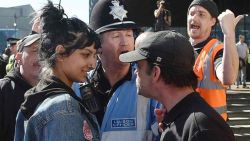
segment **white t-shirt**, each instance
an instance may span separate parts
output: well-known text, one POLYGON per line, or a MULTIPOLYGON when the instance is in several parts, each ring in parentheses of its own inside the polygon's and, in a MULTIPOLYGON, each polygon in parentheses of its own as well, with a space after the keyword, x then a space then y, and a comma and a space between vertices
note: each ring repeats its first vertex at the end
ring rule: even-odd
POLYGON ((243 42, 242 44, 240 41, 236 44, 236 45, 239 57, 245 60, 246 60, 247 56, 249 52, 249 50, 247 44, 243 42))

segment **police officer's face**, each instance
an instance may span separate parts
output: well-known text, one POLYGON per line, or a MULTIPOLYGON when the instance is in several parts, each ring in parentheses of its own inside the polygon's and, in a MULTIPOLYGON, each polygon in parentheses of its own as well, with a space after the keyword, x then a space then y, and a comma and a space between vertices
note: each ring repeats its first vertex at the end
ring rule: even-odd
POLYGON ((209 37, 211 32, 212 26, 216 23, 216 19, 212 17, 208 11, 204 8, 198 5, 193 5, 188 12, 187 19, 187 29, 189 37, 195 40, 199 40, 201 41, 209 37))
POLYGON ((134 50, 134 41, 133 30, 131 29, 127 29, 123 30, 117 30, 105 32, 101 34, 101 47, 102 45, 101 52, 102 52, 100 56, 102 63, 105 64, 113 65, 117 67, 125 65, 128 65, 128 63, 123 63, 119 61, 119 55, 126 52, 134 50))

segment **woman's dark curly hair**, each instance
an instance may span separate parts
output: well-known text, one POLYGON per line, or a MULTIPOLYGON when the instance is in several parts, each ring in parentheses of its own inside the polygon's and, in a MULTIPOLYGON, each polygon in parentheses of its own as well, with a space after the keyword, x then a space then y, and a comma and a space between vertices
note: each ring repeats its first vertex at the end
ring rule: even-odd
POLYGON ((43 65, 50 68, 55 66, 56 53, 55 50, 57 45, 63 45, 65 49, 65 52, 59 55, 69 56, 72 53, 77 49, 81 49, 90 46, 94 43, 95 43, 95 49, 98 49, 100 46, 100 41, 98 35, 84 23, 84 22, 77 18, 68 18, 64 11, 62 7, 55 7, 51 1, 47 1, 49 3, 42 8, 38 17, 40 20, 40 24, 42 31, 42 38, 41 47, 39 51, 39 58, 43 65))

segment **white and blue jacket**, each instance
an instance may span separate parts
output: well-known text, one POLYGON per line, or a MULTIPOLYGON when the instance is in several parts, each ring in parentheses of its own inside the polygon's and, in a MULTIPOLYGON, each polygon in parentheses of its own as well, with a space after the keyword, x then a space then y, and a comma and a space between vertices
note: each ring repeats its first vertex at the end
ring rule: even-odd
POLYGON ((152 99, 146 98, 137 94, 136 81, 135 67, 132 67, 132 75, 131 79, 126 81, 117 88, 114 92, 107 106, 105 114, 102 123, 101 127, 102 137, 102 141, 150 141, 159 140, 158 129, 158 124, 155 119, 154 110, 156 107, 159 108, 160 104, 152 99))

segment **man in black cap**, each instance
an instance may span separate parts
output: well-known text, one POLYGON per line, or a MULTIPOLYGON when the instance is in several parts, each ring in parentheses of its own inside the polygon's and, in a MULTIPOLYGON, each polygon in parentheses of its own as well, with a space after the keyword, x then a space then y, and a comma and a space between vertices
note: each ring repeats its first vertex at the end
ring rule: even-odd
POLYGON ((7 43, 7 45, 10 49, 11 50, 11 54, 16 54, 17 52, 17 45, 16 47, 17 42, 21 39, 15 38, 9 37, 11 38, 8 38, 6 39, 7 43))
POLYGON ((154 140, 154 136, 157 135, 158 131, 157 123, 154 119, 154 108, 158 103, 150 99, 137 95, 136 86, 135 82, 136 78, 135 72, 136 66, 133 64, 126 64, 119 61, 119 55, 129 51, 134 50, 134 31, 137 27, 135 23, 127 16, 128 12, 121 1, 117 0, 99 0, 93 9, 90 19, 90 26, 100 35, 102 48, 99 56, 101 64, 100 67, 97 67, 97 72, 92 79, 96 93, 94 93, 95 98, 99 106, 99 110, 94 112, 101 127, 103 141, 150 141, 154 140))
POLYGON ((199 79, 198 84, 198 88, 196 89, 206 101, 211 106, 226 120, 228 119, 227 115, 226 102, 226 85, 230 85, 235 82, 238 73, 238 64, 239 64, 237 52, 235 45, 235 26, 243 16, 241 15, 235 18, 234 14, 229 10, 227 10, 219 15, 219 13, 216 4, 211 0, 193 0, 188 9, 187 16, 187 30, 191 44, 199 55, 196 61, 194 66, 194 70, 199 79), (224 45, 217 39, 211 37, 211 32, 217 21, 217 16, 224 35, 224 45))
POLYGON ((21 40, 19 45, 17 47, 18 52, 16 54, 15 61, 18 66, 11 71, 2 79, 0 79, 0 139, 6 141, 14 141, 14 133, 15 129, 16 117, 18 111, 21 104, 24 100, 24 93, 33 86, 37 84, 38 80, 38 76, 40 72, 40 66, 38 62, 38 56, 37 52, 40 44, 40 34, 36 34, 27 36, 21 40))
POLYGON ((17 42, 21 39, 15 38, 9 37, 11 38, 7 38, 7 46, 10 48, 11 54, 10 58, 9 56, 8 64, 6 66, 6 70, 7 74, 10 70, 12 70, 14 66, 15 56, 16 52, 17 54, 17 42))
POLYGON ((137 85, 138 93, 143 96, 156 99, 163 104, 167 111, 164 117, 163 123, 166 127, 161 136, 161 141, 234 141, 234 136, 232 131, 229 126, 217 112, 210 106, 201 97, 192 87, 197 84, 197 76, 194 74, 193 67, 195 60, 193 49, 190 43, 184 36, 179 33, 168 31, 161 31, 149 34, 145 33, 142 34, 136 39, 135 50, 120 55, 119 59, 123 62, 136 62, 138 66, 137 73, 137 85))

